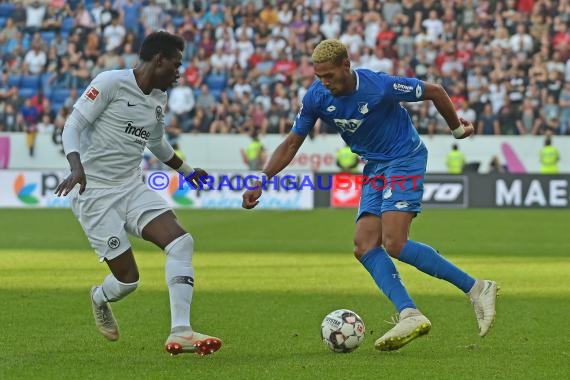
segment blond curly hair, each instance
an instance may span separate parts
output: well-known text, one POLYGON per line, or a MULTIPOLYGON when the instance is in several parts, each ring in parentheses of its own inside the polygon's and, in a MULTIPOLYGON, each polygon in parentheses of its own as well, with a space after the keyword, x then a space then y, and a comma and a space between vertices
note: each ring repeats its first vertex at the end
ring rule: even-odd
POLYGON ((328 39, 320 42, 315 48, 312 54, 312 60, 314 64, 329 62, 337 63, 341 63, 344 59, 348 59, 348 52, 346 47, 343 43, 338 40, 334 39, 328 39))

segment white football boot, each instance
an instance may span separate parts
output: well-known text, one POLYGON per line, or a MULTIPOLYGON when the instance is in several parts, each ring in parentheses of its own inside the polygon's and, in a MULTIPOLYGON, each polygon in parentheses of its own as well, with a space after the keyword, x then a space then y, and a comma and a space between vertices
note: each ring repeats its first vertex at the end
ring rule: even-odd
POLYGON ((402 347, 416 338, 427 334, 431 328, 431 323, 418 309, 406 308, 400 314, 398 318, 394 321, 395 326, 386 333, 375 342, 375 348, 378 350, 385 351, 396 350, 402 347))
POLYGON ((487 334, 489 330, 493 325, 496 314, 496 300, 498 293, 498 286, 495 281, 485 280, 477 280, 475 284, 469 293, 471 302, 473 306, 476 316, 479 329, 479 334, 482 338, 487 334))
POLYGON ((194 353, 201 356, 212 354, 221 348, 222 341, 218 338, 195 332, 186 327, 179 327, 172 329, 172 330, 165 344, 165 350, 171 354, 176 355, 180 353, 194 353))
POLYGON ((90 296, 91 301, 93 314, 95 321, 96 326, 102 335, 106 338, 111 341, 115 341, 119 339, 119 332, 117 323, 113 315, 110 305, 106 303, 99 307, 93 300, 93 294, 97 287, 98 286, 92 286, 90 296))

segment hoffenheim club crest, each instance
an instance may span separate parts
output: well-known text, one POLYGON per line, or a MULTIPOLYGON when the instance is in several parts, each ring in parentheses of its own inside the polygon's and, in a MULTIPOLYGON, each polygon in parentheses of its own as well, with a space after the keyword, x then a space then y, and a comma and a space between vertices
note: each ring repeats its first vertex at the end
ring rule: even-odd
POLYGON ((367 114, 369 111, 368 107, 368 103, 360 102, 357 104, 359 105, 358 110, 361 114, 367 114))

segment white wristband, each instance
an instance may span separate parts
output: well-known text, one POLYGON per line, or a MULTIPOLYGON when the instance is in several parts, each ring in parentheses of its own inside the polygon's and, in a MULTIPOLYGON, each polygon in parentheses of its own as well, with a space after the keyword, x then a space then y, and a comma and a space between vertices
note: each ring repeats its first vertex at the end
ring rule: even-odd
POLYGON ((186 178, 196 171, 189 165, 185 162, 183 162, 181 166, 177 169, 177 173, 178 172, 184 176, 186 178))
POLYGON ((465 134, 465 130, 463 126, 464 125, 459 125, 457 128, 452 130, 452 133, 455 139, 457 139, 461 138, 465 134))

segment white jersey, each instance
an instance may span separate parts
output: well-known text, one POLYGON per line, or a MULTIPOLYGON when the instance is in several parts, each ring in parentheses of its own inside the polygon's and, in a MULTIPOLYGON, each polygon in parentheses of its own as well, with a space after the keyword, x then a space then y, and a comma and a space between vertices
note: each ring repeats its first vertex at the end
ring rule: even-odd
POLYGON ((145 147, 149 141, 161 140, 164 135, 164 111, 167 101, 166 93, 154 88, 149 95, 145 95, 137 84, 133 70, 113 70, 100 73, 73 106, 91 125, 81 133, 79 153, 86 175, 88 188, 98 188, 116 186, 139 177, 141 173, 140 167, 145 147))

